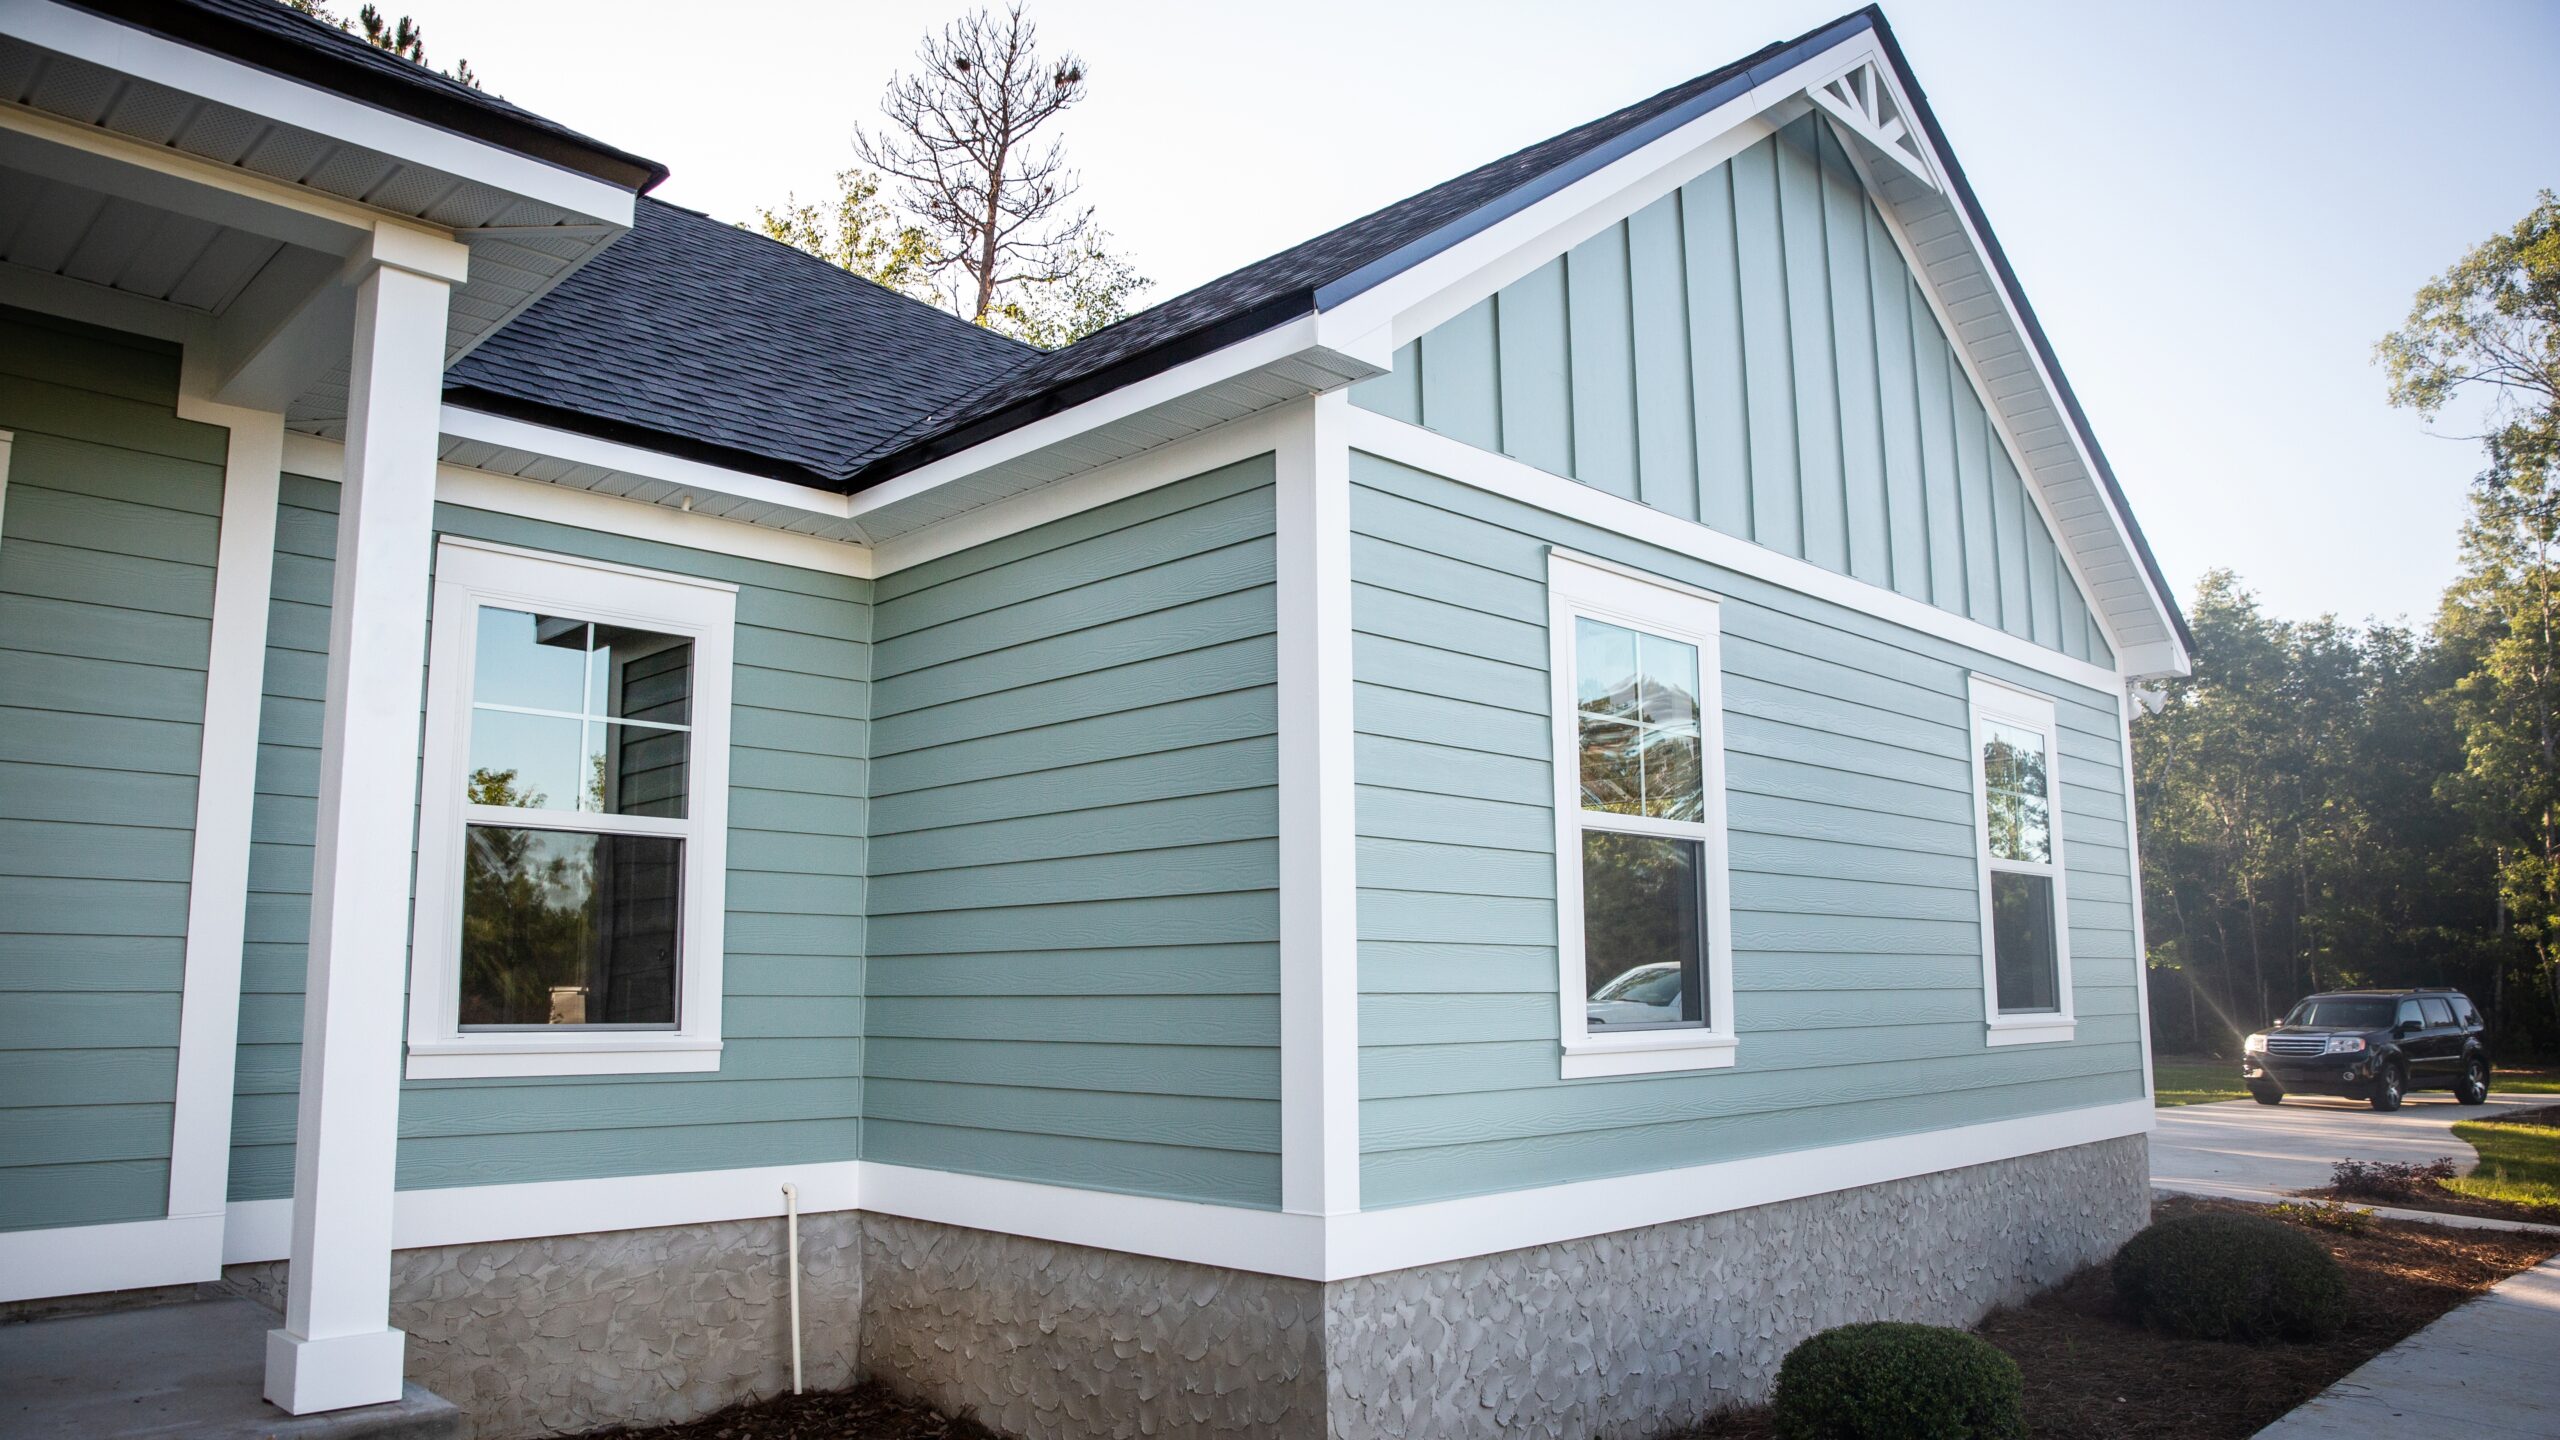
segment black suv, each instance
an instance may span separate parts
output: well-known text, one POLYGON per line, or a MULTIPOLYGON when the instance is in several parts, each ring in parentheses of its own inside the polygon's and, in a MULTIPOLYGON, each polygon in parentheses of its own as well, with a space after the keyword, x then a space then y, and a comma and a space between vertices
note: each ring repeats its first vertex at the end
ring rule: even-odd
POLYGON ((2460 1104, 2479 1105, 2487 1099, 2491 1074, 2484 1027, 2477 1008, 2459 991, 2432 988, 2356 990, 2325 993, 2305 998, 2267 1031, 2247 1037, 2241 1075, 2259 1104, 2278 1105, 2289 1091, 2367 1099, 2377 1111, 2394 1111, 2410 1090, 2451 1090, 2460 1104))

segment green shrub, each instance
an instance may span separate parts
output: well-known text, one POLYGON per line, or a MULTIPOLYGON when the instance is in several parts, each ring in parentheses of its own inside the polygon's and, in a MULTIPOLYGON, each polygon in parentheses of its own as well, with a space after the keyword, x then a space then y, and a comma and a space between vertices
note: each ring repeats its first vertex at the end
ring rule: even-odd
POLYGON ((2113 1261, 2112 1275, 2118 1298, 2129 1313, 2154 1329, 2189 1338, 2254 1341, 2318 1339, 2335 1333, 2345 1320, 2346 1286, 2338 1263, 2316 1239, 2277 1220, 2251 1215, 2203 1212, 2154 1223, 2127 1243, 2113 1261))
POLYGON ((2026 1435, 2021 1371, 2012 1359, 1990 1343, 1965 1331, 1899 1322, 1851 1324, 1818 1334, 1793 1348, 1781 1366, 1773 1399, 1774 1420, 1781 1440, 2015 1440, 2026 1435))

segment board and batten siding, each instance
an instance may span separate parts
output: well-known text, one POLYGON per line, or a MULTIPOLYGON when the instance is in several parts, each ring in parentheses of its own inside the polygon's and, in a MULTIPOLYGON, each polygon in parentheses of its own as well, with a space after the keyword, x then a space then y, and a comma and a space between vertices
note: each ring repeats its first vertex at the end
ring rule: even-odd
POLYGON ((864 1160, 1247 1206, 1276 1207, 1279 1197, 1276 707, 1273 462, 1264 455, 892 574, 877 583, 868 1040, 864 1160))
POLYGON ((1352 493, 1363 1203, 1375 1207, 1684 1166, 2129 1100, 2144 1094, 2117 697, 2060 682, 1946 641, 1390 462, 1354 453, 1352 493), (1546 570, 1550 545, 1610 559, 1721 595, 1738 1064, 1728 1070, 1602 1080, 1560 1080, 1546 570), (1970 671, 2056 698, 2076 1037, 2072 1043, 1986 1048, 1968 724, 1970 671))
POLYGON ((2102 634, 1963 366, 1850 161, 1820 116, 1807 115, 1403 347, 1389 373, 1352 387, 1354 403, 1977 620, 2079 659, 2112 664, 2102 634))
MULTIPOLYGON (((870 581, 439 503, 437 532, 737 583, 723 1013, 725 1046, 717 1073, 406 1081, 401 1099, 398 1185, 405 1189, 591 1178, 854 1159, 861 1097, 863 895, 870 581)), ((255 804, 231 1186, 235 1201, 285 1197, 290 1191, 338 486, 288 474, 280 507, 255 804)), ((406 911, 392 907, 383 922, 407 926, 406 911)))
POLYGON ((225 431, 175 417, 179 357, 174 347, 0 309, 0 429, 16 432, 0 510, 0 1230, 154 1219, 166 1214, 184 950, 214 572, 227 438, 225 431))

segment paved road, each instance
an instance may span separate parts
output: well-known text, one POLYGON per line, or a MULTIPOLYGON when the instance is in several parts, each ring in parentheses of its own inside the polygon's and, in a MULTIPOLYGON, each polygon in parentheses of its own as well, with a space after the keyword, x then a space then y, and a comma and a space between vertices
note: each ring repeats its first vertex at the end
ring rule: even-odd
POLYGON ((2483 1296, 2458 1307, 2262 1431, 2255 1440, 2363 1440, 2367 1437, 2418 1434, 2456 1435, 2471 1440, 2545 1440, 2560 1433, 2560 1385, 2553 1382, 2550 1362, 2560 1351, 2560 1258, 2503 1280, 2483 1296))
POLYGON ((2155 1187, 2194 1193, 2260 1199, 2327 1184, 2332 1163, 2345 1158, 2419 1163, 2449 1154, 2465 1171, 2477 1162, 2476 1152, 2451 1134, 2452 1123, 2501 1110, 2560 1104, 2556 1097, 2492 1095, 2487 1107, 2464 1107, 2439 1092, 2420 1092, 2392 1115, 2376 1112, 2363 1102, 2296 1096, 2273 1108, 2248 1100, 2162 1108, 2149 1150, 2155 1187))

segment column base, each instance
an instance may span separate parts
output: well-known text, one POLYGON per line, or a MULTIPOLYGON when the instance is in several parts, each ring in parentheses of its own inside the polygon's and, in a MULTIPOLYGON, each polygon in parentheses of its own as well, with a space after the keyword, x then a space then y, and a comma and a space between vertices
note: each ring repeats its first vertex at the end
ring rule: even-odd
POLYGON ((403 1331, 391 1329, 315 1339, 301 1337, 281 1328, 267 1331, 265 1399, 294 1415, 394 1402, 402 1398, 407 1337, 403 1331))

